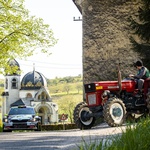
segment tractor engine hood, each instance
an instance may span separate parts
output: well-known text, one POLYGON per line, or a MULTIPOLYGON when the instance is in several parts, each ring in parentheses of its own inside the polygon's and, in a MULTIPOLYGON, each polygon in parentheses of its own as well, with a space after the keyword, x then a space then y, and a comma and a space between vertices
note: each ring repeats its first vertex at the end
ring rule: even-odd
MULTIPOLYGON (((120 90, 119 88, 118 81, 102 81, 98 82, 95 82, 87 84, 84 85, 85 91, 85 93, 95 92, 107 90, 114 91, 120 90)), ((122 90, 126 90, 128 92, 133 92, 135 88, 136 83, 134 82, 136 81, 130 80, 125 80, 121 81, 122 86, 122 90)))

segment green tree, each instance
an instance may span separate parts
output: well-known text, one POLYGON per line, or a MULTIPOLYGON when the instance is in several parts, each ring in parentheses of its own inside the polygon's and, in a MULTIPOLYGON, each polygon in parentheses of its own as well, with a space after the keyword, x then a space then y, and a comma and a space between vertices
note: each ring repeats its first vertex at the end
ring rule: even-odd
POLYGON ((65 90, 68 95, 69 93, 69 92, 71 89, 70 85, 65 84, 64 87, 64 92, 65 90))
POLYGON ((74 81, 74 77, 68 76, 69 77, 64 77, 63 80, 67 83, 73 83, 74 81))
POLYGON ((54 37, 52 30, 49 27, 49 25, 43 23, 43 19, 39 18, 37 18, 34 16, 29 16, 29 11, 24 8, 24 0, 16 0, 18 1, 12 0, 0 0, 0 51, 1 49, 0 58, 1 61, 0 66, 0 71, 2 74, 2 68, 5 68, 9 59, 18 58, 23 58, 30 56, 34 54, 34 52, 41 52, 45 53, 50 54, 49 49, 50 47, 54 46, 57 42, 57 41, 54 37))
POLYGON ((82 83, 78 83, 76 86, 78 93, 79 95, 79 91, 82 90, 83 90, 83 86, 82 83))
POLYGON ((130 22, 131 28, 133 32, 133 36, 131 37, 131 41, 133 46, 133 50, 134 50, 140 54, 141 57, 142 55, 143 62, 144 62, 146 66, 150 68, 150 36, 150 0, 141 0, 142 4, 140 8, 139 6, 138 17, 136 18, 131 18, 130 22))

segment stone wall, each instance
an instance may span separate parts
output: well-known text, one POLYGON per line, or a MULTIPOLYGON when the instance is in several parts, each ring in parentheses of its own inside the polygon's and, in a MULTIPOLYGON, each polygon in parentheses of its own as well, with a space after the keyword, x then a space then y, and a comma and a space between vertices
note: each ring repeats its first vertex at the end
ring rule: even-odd
POLYGON ((81 10, 82 14, 83 24, 83 79, 84 83, 96 81, 107 80, 117 80, 117 67, 120 62, 120 66, 123 78, 132 72, 134 73, 137 71, 132 67, 134 62, 137 60, 138 56, 136 53, 131 50, 131 44, 129 38, 130 38, 130 34, 128 18, 131 16, 135 16, 138 10, 139 3, 138 0, 76 0, 75 2, 80 5, 81 10))

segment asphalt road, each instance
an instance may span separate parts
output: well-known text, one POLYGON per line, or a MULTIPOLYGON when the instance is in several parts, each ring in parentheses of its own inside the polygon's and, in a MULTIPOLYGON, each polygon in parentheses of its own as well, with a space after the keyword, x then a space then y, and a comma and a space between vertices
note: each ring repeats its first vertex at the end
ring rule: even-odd
POLYGON ((120 134, 125 127, 109 127, 109 126, 105 124, 101 124, 101 125, 96 127, 89 130, 81 130, 77 129, 71 130, 51 131, 43 131, 33 132, 35 131, 27 132, 14 132, 10 133, 8 132, 0 133, 0 150, 60 150, 58 149, 65 150, 79 150, 79 146, 86 141, 86 143, 89 143, 97 141, 104 139, 108 136, 118 134, 120 134))

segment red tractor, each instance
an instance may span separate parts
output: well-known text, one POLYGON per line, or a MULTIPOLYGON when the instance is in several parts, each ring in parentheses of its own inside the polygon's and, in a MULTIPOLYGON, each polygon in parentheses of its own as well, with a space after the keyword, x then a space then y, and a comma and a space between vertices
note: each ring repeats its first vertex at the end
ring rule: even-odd
POLYGON ((121 80, 121 76, 119 72, 118 76, 118 80, 116 81, 103 81, 86 84, 84 86, 86 101, 80 103, 75 107, 74 112, 74 121, 78 128, 83 129, 89 129, 94 126, 96 119, 101 118, 110 126, 113 127, 120 126, 124 123, 127 118, 137 119, 140 115, 141 116, 149 114, 150 106, 150 81, 148 80, 144 82, 143 93, 140 95, 137 94, 137 86, 135 80, 133 79, 128 78, 128 79, 121 80))

